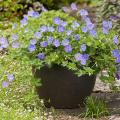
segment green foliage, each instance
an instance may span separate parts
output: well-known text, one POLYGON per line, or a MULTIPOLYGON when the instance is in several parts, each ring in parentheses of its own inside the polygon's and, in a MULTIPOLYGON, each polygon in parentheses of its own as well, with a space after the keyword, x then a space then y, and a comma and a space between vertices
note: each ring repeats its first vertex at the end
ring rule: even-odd
POLYGON ((1 120, 32 120, 36 118, 36 119, 40 119, 40 111, 36 110, 33 112, 29 111, 25 111, 24 108, 18 108, 17 110, 13 108, 8 108, 4 106, 1 107, 0 105, 0 116, 1 120))
POLYGON ((93 6, 91 7, 95 6, 98 6, 100 4, 101 0, 76 0, 77 3, 82 4, 87 4, 89 6, 93 6))
POLYGON ((0 112, 0 118, 2 118, 4 120, 32 120, 36 118, 37 119, 41 119, 41 117, 47 117, 45 116, 44 115, 45 109, 42 102, 36 93, 35 85, 40 85, 40 79, 39 81, 33 77, 31 67, 26 63, 26 59, 28 58, 22 58, 25 60, 21 61, 19 61, 14 59, 13 60, 11 56, 5 54, 1 56, 0 61, 0 68, 1 66, 0 73, 0 112), (2 86, 2 82, 8 79, 6 75, 9 73, 14 73, 15 78, 14 79, 13 81, 9 82, 9 84, 8 88, 3 88, 2 86))
POLYGON ((63 6, 67 6, 73 2, 76 2, 76 0, 56 0, 58 1, 54 0, 41 0, 40 2, 48 9, 52 10, 53 9, 58 9, 62 7, 63 6), (59 3, 59 4, 58 5, 58 3, 59 3))
POLYGON ((8 20, 14 17, 15 16, 19 16, 19 14, 17 13, 19 9, 23 9, 23 8, 22 4, 18 4, 18 1, 12 0, 2 0, 1 2, 0 0, 0 4, 1 12, 0 10, 1 15, 0 20, 4 19, 5 21, 7 19, 8 20))
POLYGON ((106 103, 102 100, 96 98, 90 97, 89 96, 86 100, 85 109, 86 107, 85 116, 85 117, 92 118, 99 118, 103 116, 108 115, 108 111, 106 105, 106 103))
POLYGON ((24 9, 27 9, 23 6, 26 6, 32 2, 29 1, 28 3, 27 0, 23 4, 22 0, 0 0, 0 29, 6 29, 10 27, 11 26, 11 22, 15 22, 16 20, 16 23, 23 14, 23 12, 24 14, 26 10, 24 9))
POLYGON ((15 109, 21 106, 25 105, 26 103, 31 105, 31 106, 35 107, 37 95, 36 94, 34 86, 35 86, 31 80, 36 81, 34 77, 32 77, 32 72, 30 67, 22 61, 23 62, 17 61, 15 60, 6 55, 4 55, 0 60, 0 65, 2 69, 0 70, 0 74, 1 80, 0 78, 0 83, 1 85, 3 81, 7 79, 6 76, 9 73, 14 73, 15 79, 14 81, 10 82, 9 83, 9 88, 7 89, 3 89, 1 86, 0 89, 1 93, 0 102, 1 103, 9 107, 15 108, 15 109))
POLYGON ((0 3, 0 9, 1 7, 0 12, 1 17, 0 15, 0 21, 3 20, 11 20, 9 19, 13 20, 17 19, 17 18, 22 16, 24 12, 25 13, 28 11, 29 7, 34 7, 35 2, 39 2, 35 4, 40 4, 40 3, 45 5, 47 8, 48 9, 57 9, 61 7, 62 6, 60 5, 65 6, 73 2, 75 2, 75 0, 58 0, 60 1, 52 0, 24 0, 26 1, 22 0, 1 0, 0 3), (59 1, 59 5, 58 3, 59 1))
POLYGON ((114 72, 116 71, 115 66, 115 60, 111 54, 112 49, 117 49, 117 46, 114 45, 112 41, 113 36, 116 35, 115 31, 111 30, 110 30, 108 34, 103 34, 100 29, 96 28, 94 29, 98 32, 97 33, 96 37, 92 37, 89 33, 86 33, 86 34, 81 31, 81 27, 85 24, 84 23, 76 20, 75 18, 71 17, 65 13, 58 11, 51 11, 47 12, 44 12, 40 14, 37 18, 28 17, 28 21, 26 25, 20 27, 20 24, 17 24, 17 28, 13 30, 8 33, 4 33, 7 38, 9 41, 10 46, 9 47, 9 55, 14 59, 18 59, 22 61, 24 60, 25 63, 30 65, 31 66, 35 66, 40 68, 44 66, 46 64, 50 65, 50 66, 54 64, 58 64, 68 68, 69 69, 73 70, 79 77, 83 74, 87 74, 91 75, 92 74, 96 74, 100 71, 104 69, 108 70, 109 75, 107 79, 108 79, 108 82, 112 80, 114 80, 114 72), (44 32, 42 33, 40 38, 36 38, 37 41, 36 46, 36 50, 30 53, 27 49, 28 45, 29 46, 31 38, 32 39, 34 39, 34 34, 40 30, 41 26, 51 26, 55 28, 53 29, 57 29, 57 25, 56 26, 53 22, 53 17, 58 17, 66 23, 65 30, 66 31, 62 33, 57 32, 57 30, 53 32, 44 32), (54 48, 52 44, 47 44, 49 45, 45 48, 43 47, 39 47, 41 41, 47 41, 47 40, 50 35, 54 38, 59 40, 60 42, 65 38, 69 39, 69 41, 72 47, 73 47, 72 52, 68 53, 64 51, 64 47, 62 46, 57 47, 59 48, 54 48), (89 59, 87 61, 86 65, 84 65, 80 64, 80 61, 75 61, 75 55, 78 53, 85 54, 89 55, 89 59), (13 34, 18 35, 18 39, 20 43, 21 44, 19 48, 17 49, 12 48, 11 45, 13 41, 11 37, 13 34), (43 53, 45 54, 45 58, 44 60, 40 60, 36 58, 36 57, 38 53, 43 53), (85 43, 87 48, 85 52, 80 50, 80 45, 81 45, 85 43), (76 22, 81 26, 79 27, 74 29, 71 27, 75 21, 76 22), (79 41, 74 40, 74 36, 77 34, 80 34, 80 40, 77 40, 79 41), (65 32, 71 30, 73 31, 71 36, 67 36, 65 32), (28 32, 25 32, 26 28, 28 29, 28 32), (28 58, 25 60, 23 59, 28 58))

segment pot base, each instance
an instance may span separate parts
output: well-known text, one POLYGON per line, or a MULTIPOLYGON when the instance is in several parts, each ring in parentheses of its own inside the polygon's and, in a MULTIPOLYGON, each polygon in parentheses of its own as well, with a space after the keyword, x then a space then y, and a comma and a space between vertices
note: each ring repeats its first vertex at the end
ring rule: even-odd
POLYGON ((75 75, 73 71, 69 70, 66 68, 56 65, 51 68, 45 67, 44 67, 39 70, 37 68, 35 71, 35 77, 40 78, 41 78, 42 86, 37 87, 37 91, 39 95, 40 98, 44 100, 44 102, 45 106, 49 108, 49 107, 60 108, 60 109, 77 108, 84 105, 85 104, 83 104, 86 97, 90 95, 94 87, 95 82, 96 78, 96 76, 94 75, 88 76, 90 75, 84 75, 80 77, 77 77, 77 75, 75 75))

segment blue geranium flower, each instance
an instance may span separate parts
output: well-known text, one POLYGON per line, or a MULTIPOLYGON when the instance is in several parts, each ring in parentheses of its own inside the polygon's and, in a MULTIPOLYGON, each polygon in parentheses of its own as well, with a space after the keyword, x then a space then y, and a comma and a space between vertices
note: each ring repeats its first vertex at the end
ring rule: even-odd
POLYGON ((2 88, 7 88, 9 85, 10 84, 6 81, 3 81, 2 84, 2 88))
POLYGON ((119 81, 120 79, 120 73, 118 72, 117 73, 116 71, 115 76, 119 81))
POLYGON ((60 25, 57 27, 58 32, 64 32, 64 27, 60 25))
POLYGON ((81 28, 83 33, 87 33, 88 29, 87 26, 84 26, 81 28))
POLYGON ((8 43, 7 43, 0 45, 4 48, 7 48, 8 47, 8 43))
POLYGON ((60 25, 61 23, 61 19, 58 17, 54 17, 53 19, 53 23, 57 25, 60 25))
POLYGON ((48 26, 47 29, 48 32, 54 32, 55 31, 54 27, 50 26, 48 26))
POLYGON ((12 43, 12 48, 16 48, 14 49, 19 48, 20 44, 20 43, 16 41, 12 43))
POLYGON ((54 38, 51 36, 48 37, 48 42, 51 43, 53 42, 54 38))
POLYGON ((108 34, 109 30, 103 27, 102 30, 102 31, 104 34, 108 34))
POLYGON ((65 52, 67 52, 68 53, 72 51, 72 49, 71 45, 68 45, 64 47, 65 52))
POLYGON ((41 39, 41 32, 35 32, 34 37, 35 38, 39 39, 40 37, 41 39))
POLYGON ((115 35, 113 38, 113 43, 116 44, 118 43, 118 37, 115 35))
POLYGON ((86 45, 84 44, 83 43, 80 47, 81 51, 86 51, 86 45))
POLYGON ((0 40, 0 44, 2 48, 7 48, 9 44, 8 43, 8 42, 5 38, 1 37, 0 40))
POLYGON ((89 59, 89 55, 87 54, 83 54, 82 57, 83 55, 83 59, 88 60, 89 59))
POLYGON ((104 20, 102 23, 103 26, 102 31, 104 34, 108 34, 109 30, 112 29, 112 23, 113 22, 109 21, 104 20))
POLYGON ((13 36, 12 34, 12 40, 14 41, 18 39, 18 35, 14 34, 13 36))
POLYGON ((64 46, 70 45, 69 44, 69 40, 65 38, 64 41, 63 39, 61 44, 64 46))
POLYGON ((71 26, 73 29, 80 27, 79 23, 76 21, 74 21, 71 26))
POLYGON ((27 15, 32 17, 34 12, 33 10, 29 10, 27 15))
POLYGON ((103 27, 109 30, 110 29, 112 28, 112 23, 113 22, 109 21, 104 20, 102 23, 103 27))
POLYGON ((59 40, 55 40, 54 39, 53 44, 55 47, 59 47, 60 45, 60 44, 59 40))
POLYGON ((92 23, 89 17, 86 16, 82 16, 83 19, 86 24, 88 23, 92 23))
POLYGON ((63 21, 62 20, 60 25, 65 27, 67 24, 67 22, 63 21))
POLYGON ((79 11, 81 16, 87 16, 88 15, 88 11, 84 9, 82 9, 79 11))
POLYGON ((116 58, 119 56, 119 51, 116 49, 112 51, 112 55, 115 59, 116 58))
POLYGON ((31 45, 31 43, 28 47, 29 52, 31 52, 35 51, 36 47, 35 45, 31 45))
POLYGON ((1 37, 0 40, 0 44, 5 44, 7 41, 5 38, 1 37))
POLYGON ((20 20, 20 26, 22 27, 27 24, 28 20, 27 22, 27 18, 22 18, 24 19, 20 20))
POLYGON ((39 12, 34 12, 32 17, 36 17, 35 18, 39 16, 39 12))
POLYGON ((39 16, 39 13, 32 10, 28 11, 28 16, 35 17, 35 18, 39 16))
POLYGON ((96 36, 96 31, 93 29, 89 31, 91 36, 94 37, 96 36))
POLYGON ((36 39, 32 39, 31 41, 30 39, 30 44, 33 45, 35 45, 37 43, 36 39))
POLYGON ((12 29, 16 29, 17 24, 16 26, 15 22, 12 26, 12 29))
POLYGON ((47 26, 43 25, 44 26, 41 26, 39 30, 42 32, 47 32, 48 29, 47 26))
POLYGON ((48 43, 47 41, 42 41, 41 43, 40 41, 40 46, 43 47, 47 47, 48 43))
POLYGON ((110 18, 112 20, 117 20, 119 18, 116 16, 111 15, 110 18))
POLYGON ((77 53, 75 56, 75 60, 77 61, 81 61, 79 62, 83 65, 86 65, 86 61, 89 59, 89 55, 87 54, 83 54, 77 53))
POLYGON ((83 57, 82 54, 78 53, 74 56, 76 61, 78 61, 82 60, 83 57))
POLYGON ((119 63, 120 63, 120 54, 118 57, 117 55, 116 62, 119 63))
POLYGON ((112 22, 110 21, 108 21, 108 25, 109 29, 112 29, 112 22))
POLYGON ((14 75, 12 74, 8 74, 7 77, 7 78, 11 83, 14 79, 14 75))
POLYGON ((84 59, 80 61, 81 65, 86 65, 86 60, 84 59))
POLYGON ((72 30, 68 30, 66 33, 67 36, 70 36, 72 32, 72 30))
POLYGON ((80 39, 80 35, 78 34, 77 33, 74 37, 75 40, 79 40, 80 39))
POLYGON ((40 53, 37 55, 38 59, 43 60, 45 57, 44 53, 40 53))
POLYGON ((95 25, 93 23, 89 22, 87 22, 86 25, 89 30, 92 30, 93 29, 95 25))
POLYGON ((108 21, 104 21, 106 20, 102 21, 102 24, 104 28, 108 28, 108 21))
POLYGON ((69 8, 65 7, 62 7, 62 10, 65 12, 69 12, 70 11, 69 8))
POLYGON ((72 11, 73 10, 77 10, 77 7, 75 3, 72 3, 71 6, 72 11))

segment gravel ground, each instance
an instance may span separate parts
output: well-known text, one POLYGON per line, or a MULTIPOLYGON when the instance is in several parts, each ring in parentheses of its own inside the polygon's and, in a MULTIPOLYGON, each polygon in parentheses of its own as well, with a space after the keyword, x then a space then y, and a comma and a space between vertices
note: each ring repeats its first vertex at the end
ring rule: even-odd
MULTIPOLYGON (((84 108, 74 109, 59 109, 55 110, 55 114, 56 118, 55 116, 54 120, 120 120, 120 92, 112 93, 109 87, 109 84, 106 84, 100 81, 99 79, 99 75, 98 75, 94 89, 92 95, 93 97, 97 97, 98 99, 100 98, 105 100, 107 104, 108 109, 110 114, 110 116, 106 116, 98 119, 82 118, 81 119, 80 114, 84 112, 85 109, 84 108)), ((120 81, 116 81, 116 85, 119 86, 120 86, 120 81)))
POLYGON ((80 115, 84 110, 84 108, 74 109, 56 109, 55 116, 56 116, 54 120, 120 120, 120 92, 116 93, 112 94, 114 93, 104 92, 94 93, 93 91, 92 95, 93 97, 97 97, 98 99, 101 98, 106 100, 107 105, 110 115, 108 116, 103 117, 98 119, 82 118, 81 119, 80 115))
MULTIPOLYGON (((93 91, 96 92, 112 92, 110 88, 109 83, 108 84, 103 82, 99 79, 100 75, 99 73, 96 80, 96 83, 93 91)), ((116 80, 116 83, 115 81, 114 86, 119 87, 120 87, 120 80, 116 80)), ((107 75, 106 71, 102 71, 102 74, 107 75)))

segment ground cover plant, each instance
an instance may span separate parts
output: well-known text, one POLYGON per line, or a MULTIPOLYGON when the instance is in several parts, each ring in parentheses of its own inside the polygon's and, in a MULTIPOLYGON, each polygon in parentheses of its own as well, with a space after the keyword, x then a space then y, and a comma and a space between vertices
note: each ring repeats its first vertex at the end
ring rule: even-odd
POLYGON ((104 19, 111 19, 109 20, 113 21, 114 24, 113 25, 116 30, 120 33, 120 28, 119 30, 120 26, 119 27, 120 23, 120 14, 119 16, 120 10, 120 1, 118 0, 113 0, 115 1, 109 0, 104 0, 106 1, 102 1, 100 7, 99 8, 100 12, 99 15, 101 20, 101 18, 104 19))
POLYGON ((108 110, 105 102, 104 101, 104 100, 91 97, 88 97, 86 100, 85 106, 86 105, 85 117, 92 118, 97 118, 97 119, 103 116, 108 115, 108 110))

